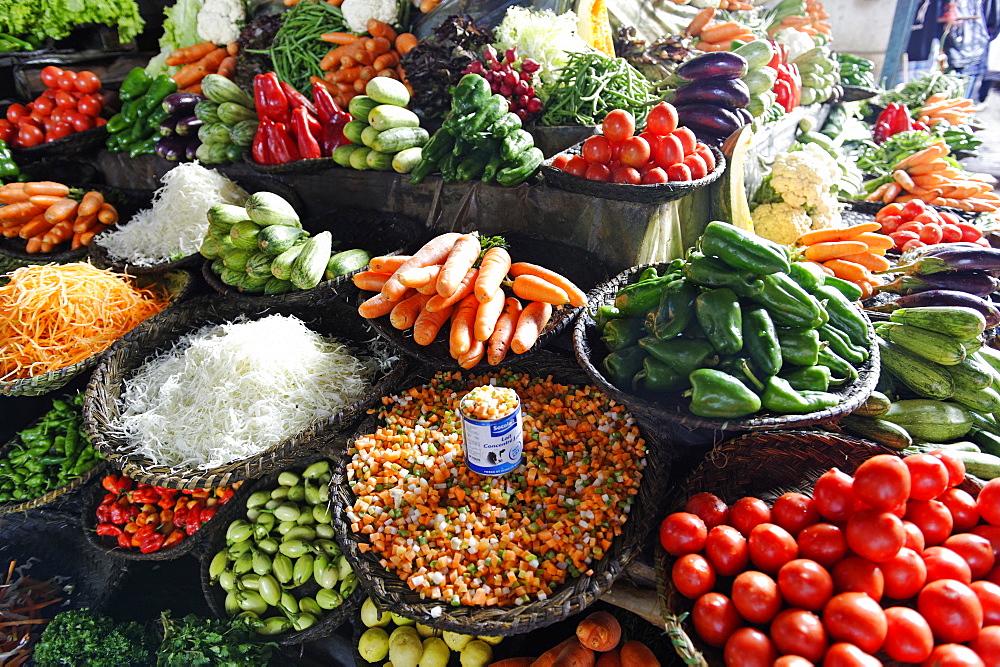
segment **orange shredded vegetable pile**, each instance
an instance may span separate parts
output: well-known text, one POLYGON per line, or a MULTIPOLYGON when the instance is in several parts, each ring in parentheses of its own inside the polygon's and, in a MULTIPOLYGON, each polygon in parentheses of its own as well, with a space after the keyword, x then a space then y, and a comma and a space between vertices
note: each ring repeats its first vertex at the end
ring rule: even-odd
POLYGON ((89 263, 79 262, 59 265, 36 265, 19 268, 5 275, 9 282, 0 287, 0 380, 24 379, 69 366, 101 352, 142 321, 166 307, 169 299, 164 292, 134 288, 126 275, 96 268, 89 263))
POLYGON ((479 376, 439 372, 430 383, 384 399, 379 415, 385 425, 355 441, 346 473, 356 499, 348 509, 352 531, 369 536, 359 547, 377 554, 383 566, 394 572, 423 597, 456 606, 519 605, 546 598, 566 579, 591 573, 591 563, 605 557, 626 520, 645 468, 645 444, 629 412, 593 387, 563 385, 544 378, 506 372, 479 376), (469 389, 489 383, 514 388, 523 403, 524 457, 522 466, 502 477, 482 477, 464 466, 459 403, 469 389))

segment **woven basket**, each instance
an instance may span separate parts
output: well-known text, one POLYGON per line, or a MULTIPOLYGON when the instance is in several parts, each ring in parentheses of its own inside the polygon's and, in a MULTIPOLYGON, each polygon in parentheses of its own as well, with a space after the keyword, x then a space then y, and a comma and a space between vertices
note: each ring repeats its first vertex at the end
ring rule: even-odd
MULTIPOLYGON (((451 606, 440 601, 424 600, 395 574, 382 566, 374 551, 361 552, 358 545, 367 539, 351 531, 345 509, 355 501, 343 467, 337 468, 331 481, 331 494, 336 493, 335 527, 344 540, 345 554, 369 595, 379 601, 379 606, 403 616, 439 629, 466 634, 490 636, 508 636, 520 634, 558 622, 587 608, 603 594, 644 546, 648 534, 661 514, 663 499, 669 488, 670 462, 656 432, 645 431, 641 435, 647 442, 646 465, 639 490, 621 534, 614 541, 604 558, 591 564, 592 573, 563 583, 546 601, 535 601, 519 606, 496 607, 451 606)), ((589 384, 587 376, 570 360, 554 354, 543 354, 507 365, 511 370, 537 377, 551 376, 555 382, 579 385, 589 384)), ((408 378, 404 386, 424 384, 431 373, 425 370, 408 378)), ((377 415, 362 423, 355 436, 371 432, 378 423, 377 415)))
MULTIPOLYGON (((94 366, 103 355, 97 354, 70 366, 25 379, 6 381, 0 381, 0 396, 38 396, 58 389, 64 386, 74 378, 94 366)), ((135 277, 135 284, 140 287, 147 287, 153 285, 161 285, 171 296, 171 304, 149 320, 154 320, 170 310, 177 303, 183 300, 192 291, 193 283, 191 274, 183 270, 157 275, 135 277)))
MULTIPOLYGON (((635 185, 595 181, 573 175, 551 165, 557 156, 543 162, 541 169, 546 183, 558 189, 598 198, 647 204, 668 202, 687 196, 718 179, 726 169, 726 159, 717 148, 711 147, 716 163, 715 168, 703 178, 691 181, 641 185, 635 185)), ((580 155, 582 143, 564 152, 563 154, 580 155)))
POLYGON ((130 451, 126 441, 110 431, 109 427, 120 415, 119 401, 125 380, 133 375, 147 359, 170 348, 182 336, 209 324, 219 324, 245 316, 254 319, 271 314, 296 315, 319 333, 334 336, 350 344, 357 353, 380 358, 382 353, 361 320, 330 296, 317 294, 312 300, 288 304, 279 300, 262 300, 252 308, 212 296, 196 299, 164 316, 142 324, 111 347, 92 376, 84 401, 85 425, 94 445, 112 464, 137 481, 153 485, 182 489, 212 488, 259 477, 274 469, 288 466, 351 425, 382 395, 394 391, 405 374, 406 363, 397 363, 383 375, 372 379, 372 388, 367 396, 324 421, 317 422, 259 454, 209 469, 174 469, 155 465, 145 457, 130 451))
POLYGON ((68 608, 75 609, 86 607, 100 611, 116 591, 128 570, 128 564, 94 551, 85 540, 76 517, 69 514, 40 510, 29 514, 6 515, 0 523, 0 562, 4 567, 11 559, 22 565, 32 558, 38 559, 28 571, 33 577, 44 580, 54 577, 64 577, 71 588, 61 596, 68 600, 64 605, 57 605, 51 614, 68 608))
MULTIPOLYGON (((509 244, 509 252, 514 262, 524 261, 537 264, 562 274, 585 291, 607 279, 609 272, 603 261, 597 255, 557 240, 547 239, 519 232, 501 233, 509 244)), ((411 329, 400 331, 391 326, 388 316, 370 320, 372 327, 406 354, 437 369, 462 370, 457 361, 450 355, 446 325, 431 345, 423 346, 413 341, 411 329)), ((521 356, 510 352, 505 360, 512 362, 529 357, 542 349, 553 339, 569 327, 583 309, 566 305, 553 308, 553 315, 532 348, 521 356)), ((360 303, 374 294, 370 292, 357 291, 356 303, 360 303)), ((480 369, 486 362, 480 362, 480 369)))
POLYGON ((842 84, 843 91, 842 102, 854 102, 869 99, 880 94, 881 90, 877 88, 865 86, 848 85, 842 84))
POLYGON ((108 134, 105 126, 101 126, 82 131, 76 132, 54 141, 27 148, 21 148, 11 147, 13 156, 18 164, 33 162, 47 158, 88 152, 104 145, 108 134))
MULTIPOLYGON (((330 460, 335 466, 339 464, 344 442, 340 446, 328 448, 300 460, 288 467, 277 470, 265 477, 247 484, 247 492, 236 505, 236 510, 206 542, 200 561, 200 580, 206 601, 213 614, 219 618, 227 618, 224 605, 225 593, 219 585, 212 583, 209 574, 209 567, 215 554, 226 546, 225 533, 231 521, 246 518, 245 500, 254 492, 276 487, 279 473, 288 470, 299 473, 314 462, 324 459, 330 460)), ((331 634, 344 623, 354 618, 365 598, 364 588, 359 585, 354 591, 340 606, 328 611, 320 621, 306 630, 273 636, 271 639, 283 645, 297 645, 323 638, 331 634)), ((312 580, 306 584, 290 590, 303 596, 314 596, 320 587, 312 580)), ((343 549, 345 540, 338 533, 334 540, 343 549)))
POLYGON ((242 152, 243 161, 250 165, 254 170, 264 174, 297 174, 304 175, 320 173, 329 169, 338 168, 343 168, 330 157, 326 157, 310 159, 304 159, 272 165, 266 165, 256 162, 253 158, 251 151, 247 149, 242 152))
MULTIPOLYGON (((729 420, 698 417, 690 413, 686 407, 675 400, 658 400, 622 391, 605 378, 598 366, 605 351, 592 314, 599 306, 612 304, 618 291, 631 282, 633 277, 651 265, 661 270, 665 264, 633 266, 588 294, 588 307, 578 320, 574 332, 574 343, 577 359, 591 378, 603 391, 629 407, 635 417, 650 430, 666 429, 674 432, 678 426, 687 432, 687 444, 710 444, 716 442, 719 431, 752 431, 804 427, 828 422, 853 411, 863 403, 875 388, 879 375, 879 357, 877 345, 871 345, 869 359, 858 368, 858 379, 829 390, 843 398, 839 405, 803 415, 755 416, 729 420)), ((874 341, 874 329, 868 324, 870 336, 874 341)), ((675 438, 671 439, 681 447, 685 443, 675 438)))
MULTIPOLYGON (((815 481, 833 466, 850 475, 864 461, 878 454, 900 454, 893 450, 869 441, 833 433, 817 431, 776 431, 749 434, 727 441, 713 450, 706 459, 670 497, 665 514, 682 510, 687 499, 698 492, 711 492, 730 505, 741 497, 752 496, 762 499, 770 506, 778 497, 787 492, 798 492, 810 495, 815 481)), ((692 611, 694 601, 683 596, 673 586, 670 575, 675 559, 657 545, 655 559, 658 592, 663 620, 677 652, 686 665, 723 666, 721 650, 707 645, 698 638, 687 615, 692 611)), ((968 477, 960 488, 976 496, 980 487, 974 478, 968 477)))

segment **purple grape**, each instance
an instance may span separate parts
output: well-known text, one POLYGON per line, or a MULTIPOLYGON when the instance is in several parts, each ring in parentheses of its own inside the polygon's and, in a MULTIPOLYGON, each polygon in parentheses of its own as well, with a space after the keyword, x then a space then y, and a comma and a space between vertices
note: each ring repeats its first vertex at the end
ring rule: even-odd
POLYGON ((533 114, 541 112, 543 107, 542 103, 540 99, 535 97, 530 98, 525 106, 529 113, 533 114))
POLYGON ((519 78, 515 72, 507 72, 504 78, 504 82, 508 85, 512 87, 519 84, 520 82, 519 78))
POLYGON ((512 91, 511 87, 505 83, 500 85, 498 93, 505 97, 510 97, 512 91))
POLYGON ((521 65, 522 71, 526 72, 530 74, 535 72, 540 69, 540 63, 530 58, 527 58, 522 61, 521 65))
POLYGON ((523 121, 521 122, 527 121, 530 115, 526 109, 522 108, 518 108, 513 112, 523 121))
POLYGON ((529 101, 528 96, 522 94, 516 98, 519 106, 523 108, 527 108, 529 101))
POLYGON ((484 49, 483 54, 485 58, 491 65, 497 62, 497 52, 495 48, 491 45, 487 45, 484 49))
POLYGON ((466 69, 465 73, 483 74, 484 70, 483 62, 476 60, 471 63, 466 69))

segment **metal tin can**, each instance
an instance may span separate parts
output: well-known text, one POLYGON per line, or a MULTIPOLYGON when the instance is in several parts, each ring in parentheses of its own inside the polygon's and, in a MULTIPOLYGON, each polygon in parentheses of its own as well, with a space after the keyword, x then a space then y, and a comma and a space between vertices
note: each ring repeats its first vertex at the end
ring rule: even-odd
MULTIPOLYGON (((511 409, 494 418, 481 419, 468 415, 464 398, 459 409, 463 431, 463 444, 466 464, 473 472, 486 476, 499 476, 512 471, 520 465, 523 457, 523 430, 520 400, 512 390, 508 390, 513 396, 511 409)), ((480 387, 469 394, 481 389, 502 389, 493 387, 480 387)))

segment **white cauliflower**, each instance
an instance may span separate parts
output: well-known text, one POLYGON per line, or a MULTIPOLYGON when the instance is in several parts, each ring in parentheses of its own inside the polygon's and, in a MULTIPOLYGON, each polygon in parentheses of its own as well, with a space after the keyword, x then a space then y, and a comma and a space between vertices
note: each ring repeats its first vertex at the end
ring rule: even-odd
POLYGON ((771 185, 781 196, 784 201, 794 206, 813 207, 820 205, 833 196, 831 189, 840 177, 842 172, 836 160, 817 144, 809 143, 804 145, 802 150, 781 153, 775 158, 771 173, 771 185))
POLYGON ((779 244, 788 245, 793 244, 803 234, 811 230, 813 221, 803 208, 791 205, 785 202, 779 202, 758 205, 752 212, 755 234, 779 244))
POLYGON ((197 34, 203 40, 218 44, 227 44, 237 39, 239 35, 239 26, 246 18, 243 4, 241 0, 206 0, 197 14, 197 34))
POLYGON ((399 6, 397 0, 344 0, 340 8, 347 24, 351 31, 357 33, 367 33, 367 21, 372 18, 394 26, 398 22, 399 6))

